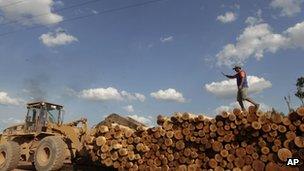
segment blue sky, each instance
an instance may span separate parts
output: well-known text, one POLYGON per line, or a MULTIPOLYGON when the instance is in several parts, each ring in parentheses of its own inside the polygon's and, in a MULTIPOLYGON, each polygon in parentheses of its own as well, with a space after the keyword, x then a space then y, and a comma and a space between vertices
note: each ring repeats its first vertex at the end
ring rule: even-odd
POLYGON ((232 74, 231 64, 242 64, 250 77, 251 96, 263 105, 264 109, 274 108, 285 113, 287 108, 282 97, 291 94, 294 107, 300 104, 294 96, 296 78, 303 76, 304 23, 303 6, 301 0, 241 1, 165 0, 138 7, 102 14, 102 11, 144 2, 144 0, 102 0, 68 10, 56 12, 57 10, 89 1, 79 0, 75 1, 67 0, 58 1, 52 0, 25 0, 21 3, 8 6, 6 1, 0 0, 1 21, 0 26, 0 33, 15 32, 0 37, 0 101, 0 123, 2 128, 12 123, 22 121, 26 112, 24 103, 37 99, 43 99, 64 105, 66 109, 66 121, 86 116, 91 124, 96 124, 106 115, 114 112, 126 115, 131 115, 145 121, 154 120, 158 114, 169 115, 176 111, 184 111, 214 115, 216 109, 228 109, 235 106, 235 80, 228 81, 221 75, 221 71, 232 74), (92 15, 91 17, 67 22, 61 22, 79 16, 92 15), (41 28, 30 29, 37 26, 41 28), (8 22, 12 24, 2 25, 8 22))

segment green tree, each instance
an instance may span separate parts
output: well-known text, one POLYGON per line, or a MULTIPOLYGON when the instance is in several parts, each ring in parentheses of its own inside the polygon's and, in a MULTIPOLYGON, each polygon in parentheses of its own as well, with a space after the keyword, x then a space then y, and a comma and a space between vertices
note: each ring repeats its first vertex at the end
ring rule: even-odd
POLYGON ((304 106, 304 77, 301 77, 297 79, 297 84, 296 82, 297 89, 297 93, 296 91, 295 96, 299 98, 302 103, 302 106, 304 106))

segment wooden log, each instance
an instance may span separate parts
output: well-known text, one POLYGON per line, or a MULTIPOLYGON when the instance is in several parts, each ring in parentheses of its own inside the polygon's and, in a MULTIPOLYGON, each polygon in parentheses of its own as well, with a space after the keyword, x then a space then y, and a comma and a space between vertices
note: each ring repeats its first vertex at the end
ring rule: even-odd
MULTIPOLYGON (((272 137, 277 137, 278 133, 275 129, 274 131, 269 132, 269 135, 272 137)), ((272 142, 270 140, 267 141, 272 142)))
POLYGON ((242 169, 242 171, 252 171, 253 170, 251 166, 252 165, 245 165, 242 169))
POLYGON ((212 143, 212 149, 217 152, 221 151, 223 148, 223 146, 221 142, 217 141, 216 141, 212 143))
POLYGON ((113 164, 113 167, 116 169, 120 168, 121 166, 119 161, 115 161, 113 164))
POLYGON ((180 140, 176 142, 176 148, 179 150, 181 150, 185 148, 185 144, 183 140, 180 140))
POLYGON ((269 162, 268 161, 268 156, 263 154, 261 155, 260 156, 260 160, 265 163, 269 162))
POLYGON ((301 118, 300 114, 299 116, 297 112, 292 112, 288 114, 288 117, 291 122, 293 122, 297 120, 300 120, 301 118))
POLYGON ((224 171, 224 168, 220 166, 218 166, 214 168, 214 171, 224 171))
POLYGON ((107 142, 105 137, 104 136, 101 136, 97 137, 95 141, 96 141, 96 145, 100 147, 101 146, 105 145, 106 143, 107 142))
POLYGON ((267 144, 265 140, 264 139, 260 139, 258 143, 258 144, 260 147, 264 147, 268 145, 267 144))
POLYGON ((95 137, 91 136, 92 135, 87 135, 85 138, 85 142, 88 144, 93 144, 95 137))
POLYGON ((223 118, 228 118, 229 114, 227 111, 223 111, 222 110, 221 115, 223 118))
POLYGON ((109 132, 109 130, 108 126, 102 125, 97 128, 100 133, 104 133, 109 132))
POLYGON ((244 148, 246 149, 246 153, 249 154, 253 154, 255 151, 255 149, 253 145, 248 145, 244 148))
POLYGON ((197 116, 197 120, 201 122, 205 120, 205 119, 204 115, 201 114, 197 116))
POLYGON ((235 114, 230 114, 228 117, 230 121, 235 121, 236 119, 236 118, 235 114))
POLYGON ((272 113, 271 118, 271 119, 274 123, 278 124, 282 122, 283 116, 281 114, 277 113, 272 113))
POLYGON ((263 124, 270 122, 269 121, 267 117, 264 113, 259 112, 257 115, 258 115, 258 121, 262 123, 263 124), (261 114, 260 115, 260 113, 261 113, 261 114))
POLYGON ((122 148, 118 150, 118 154, 121 156, 125 156, 128 155, 128 150, 126 148, 122 148))
POLYGON ((214 169, 215 168, 216 168, 218 164, 216 160, 214 159, 210 159, 208 163, 210 167, 214 169))
POLYGON ((279 139, 275 139, 273 142, 275 146, 281 146, 282 144, 281 140, 279 139))
POLYGON ((300 131, 304 132, 304 124, 301 124, 299 127, 300 131))
POLYGON ((223 148, 220 152, 221 156, 225 158, 229 155, 229 154, 228 150, 224 149, 223 148))
POLYGON ((177 171, 187 171, 187 166, 185 165, 180 165, 177 167, 177 171))
POLYGON ((233 162, 235 160, 235 156, 233 154, 229 154, 227 157, 227 161, 229 162, 233 162))
POLYGON ((299 107, 299 109, 298 107, 296 111, 299 116, 304 116, 304 107, 299 107))
POLYGON ((294 142, 296 146, 300 148, 304 148, 304 137, 301 137, 297 136, 296 138, 295 136, 294 142))
POLYGON ((251 165, 253 161, 253 160, 252 156, 248 155, 246 155, 245 157, 244 155, 245 164, 247 165, 251 165))
POLYGON ((233 129, 235 129, 236 128, 236 124, 232 122, 230 124, 230 128, 233 129))
POLYGON ((267 156, 267 160, 270 162, 274 162, 276 159, 275 153, 269 153, 267 156))
POLYGON ((245 161, 244 158, 238 157, 234 159, 234 165, 239 168, 241 168, 245 165, 245 161))
POLYGON ((184 129, 183 127, 182 132, 184 136, 189 136, 191 133, 191 129, 190 131, 189 127, 185 128, 184 129))
POLYGON ((245 156, 246 154, 246 149, 244 147, 240 147, 236 149, 236 156, 241 158, 245 156))
POLYGON ((265 167, 265 164, 260 160, 254 160, 252 164, 252 168, 256 171, 263 171, 265 167))
POLYGON ((280 148, 280 147, 281 146, 275 145, 271 147, 271 150, 274 152, 278 152, 280 148))
POLYGON ((273 130, 277 130, 278 129, 278 125, 276 123, 272 123, 271 126, 272 131, 273 130))
POLYGON ((182 131, 180 130, 175 130, 174 132, 174 136, 177 140, 181 140, 183 137, 182 131))
POLYGON ((188 121, 189 120, 191 116, 190 117, 191 114, 186 112, 182 114, 182 118, 184 121, 188 121))
POLYGON ((284 117, 282 121, 282 123, 286 126, 290 125, 291 123, 291 122, 288 117, 284 117))
POLYGON ((288 158, 291 158, 292 157, 292 153, 289 149, 285 148, 280 148, 282 149, 279 149, 278 153, 277 153, 280 160, 284 162, 286 162, 288 158))
POLYGON ((232 162, 228 162, 227 164, 227 168, 231 170, 234 168, 234 164, 232 162))
POLYGON ((113 165, 113 162, 111 158, 105 158, 107 159, 103 160, 103 162, 105 165, 105 166, 109 167, 113 165))
POLYGON ((114 151, 111 155, 110 157, 113 162, 117 160, 119 157, 118 153, 116 152, 118 151, 114 151))
POLYGON ((183 154, 185 157, 189 157, 191 154, 191 149, 187 147, 187 148, 184 149, 183 154))
POLYGON ((223 157, 219 154, 215 154, 214 159, 219 163, 221 163, 223 161, 223 157))
POLYGON ((220 165, 222 168, 226 168, 228 163, 227 160, 223 160, 220 164, 220 165))
POLYGON ((288 140, 293 140, 297 137, 296 136, 295 132, 291 131, 288 131, 285 135, 288 140))
POLYGON ((268 124, 264 124, 262 127, 263 132, 267 132, 266 133, 271 131, 271 126, 268 124))
POLYGON ((102 146, 101 149, 102 152, 105 153, 109 151, 109 146, 105 144, 105 145, 102 146))
POLYGON ((265 155, 269 153, 270 152, 269 148, 265 146, 264 148, 263 146, 261 150, 262 154, 266 154, 265 155))
POLYGON ((288 126, 288 127, 290 131, 296 131, 297 127, 295 125, 291 124, 288 126))
POLYGON ((223 127, 224 124, 223 121, 217 121, 216 125, 218 126, 216 127, 223 127))
POLYGON ((216 124, 211 124, 210 127, 210 131, 212 132, 216 132, 217 131, 217 127, 216 124))
POLYGON ((265 169, 265 171, 279 171, 280 169, 279 165, 273 162, 269 162, 266 166, 265 169))
POLYGON ((234 108, 233 110, 233 114, 237 116, 241 115, 242 111, 238 108, 234 108))
POLYGON ((279 125, 278 130, 280 133, 285 133, 287 130, 285 126, 281 125, 279 125))
POLYGON ((298 121, 294 121, 293 124, 297 127, 299 127, 301 125, 302 121, 300 120, 296 120, 298 121))
POLYGON ((257 115, 254 113, 249 113, 247 116, 248 123, 252 123, 253 121, 257 121, 258 119, 257 115))
POLYGON ((203 129, 204 125, 203 122, 198 122, 200 123, 196 124, 196 129, 199 130, 203 129))
POLYGON ((254 129, 258 130, 261 129, 262 126, 260 122, 256 121, 253 121, 251 125, 254 129))
POLYGON ((167 130, 172 130, 173 126, 172 122, 171 122, 167 120, 163 122, 162 126, 165 130, 169 131, 167 130))
POLYGON ((259 157, 260 157, 258 153, 255 152, 251 154, 252 158, 255 159, 259 159, 259 157))

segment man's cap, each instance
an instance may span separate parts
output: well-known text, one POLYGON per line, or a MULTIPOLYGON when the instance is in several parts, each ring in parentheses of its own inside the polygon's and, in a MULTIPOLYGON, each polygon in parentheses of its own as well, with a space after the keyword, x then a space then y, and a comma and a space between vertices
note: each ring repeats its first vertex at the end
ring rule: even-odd
POLYGON ((233 69, 234 69, 234 70, 238 68, 241 69, 241 66, 237 65, 235 65, 233 69))

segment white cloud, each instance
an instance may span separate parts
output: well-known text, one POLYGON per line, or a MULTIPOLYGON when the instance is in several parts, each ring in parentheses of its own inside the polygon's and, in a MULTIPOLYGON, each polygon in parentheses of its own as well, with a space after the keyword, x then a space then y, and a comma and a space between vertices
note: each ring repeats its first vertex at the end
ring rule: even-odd
POLYGON ((172 36, 169 36, 165 37, 161 37, 160 40, 162 43, 170 42, 174 40, 174 37, 172 36))
POLYGON ((143 94, 137 93, 130 93, 126 91, 120 91, 117 89, 113 87, 109 87, 107 88, 102 88, 86 89, 82 90, 79 94, 79 97, 81 97, 85 99, 92 100, 102 101, 113 100, 120 101, 125 100, 134 101, 132 100, 137 100, 141 102, 143 102, 145 101, 145 97, 143 94))
POLYGON ((283 36, 279 34, 274 34, 271 29, 269 25, 265 23, 260 23, 262 24, 252 25, 246 27, 242 34, 237 38, 237 44, 227 44, 216 56, 218 60, 218 65, 226 65, 230 66, 236 63, 242 63, 251 56, 255 56, 257 59, 261 59, 266 51, 274 53, 280 48, 285 45, 287 39, 283 36))
POLYGON ((62 21, 63 17, 58 14, 52 12, 52 10, 53 6, 59 4, 52 0, 31 0, 19 3, 19 0, 0 0, 0 8, 4 15, 6 19, 13 21, 19 21, 17 22, 23 25, 29 25, 36 24, 45 25, 54 24, 62 21), (10 7, 6 7, 7 4, 12 4, 14 3, 18 3, 19 4, 8 6, 10 7), (40 17, 35 17, 35 16, 39 16, 40 17))
POLYGON ((39 38, 42 42, 45 45, 49 47, 59 46, 62 45, 66 45, 76 41, 78 41, 79 40, 75 37, 67 33, 63 30, 61 28, 57 28, 55 32, 49 32, 45 34, 42 34, 39 38))
POLYGON ((249 58, 253 56, 258 60, 262 59, 265 52, 276 53, 280 49, 295 48, 299 47, 304 48, 303 44, 304 42, 304 22, 302 22, 294 25, 295 26, 290 27, 285 31, 283 33, 279 34, 273 32, 271 27, 266 23, 261 23, 257 24, 249 25, 245 28, 241 35, 238 36, 236 40, 237 40, 235 44, 230 43, 224 46, 222 50, 216 55, 218 65, 225 65, 229 66, 233 65, 237 63, 242 64, 249 58))
POLYGON ((0 94, 0 104, 7 105, 20 105, 21 100, 14 98, 8 96, 8 93, 1 91, 0 94))
POLYGON ((145 117, 137 115, 128 115, 128 117, 133 118, 131 119, 137 120, 137 121, 147 125, 148 126, 150 126, 152 123, 153 122, 149 119, 145 117))
POLYGON ((289 47, 299 47, 304 48, 304 22, 303 22, 295 24, 293 27, 288 28, 284 33, 288 39, 288 43, 289 47))
POLYGON ((279 9, 281 10, 281 14, 282 16, 286 16, 290 17, 295 15, 296 14, 301 12, 301 5, 303 1, 304 0, 272 0, 270 4, 271 7, 275 9, 279 9))
POLYGON ((140 101, 142 102, 145 101, 145 97, 146 98, 143 94, 137 93, 135 93, 135 97, 140 101))
POLYGON ((149 95, 152 95, 150 96, 158 100, 171 101, 173 101, 177 102, 182 103, 186 102, 185 98, 184 98, 182 93, 175 90, 176 89, 170 88, 166 90, 158 90, 157 92, 153 92, 149 95))
MULTIPOLYGON (((236 81, 235 79, 228 79, 230 80, 225 80, 218 82, 213 82, 209 84, 205 84, 205 89, 209 92, 217 96, 218 97, 222 97, 226 98, 231 97, 235 97, 236 95, 237 90, 236 81)), ((248 80, 249 87, 248 92, 251 93, 258 93, 262 91, 267 88, 269 88, 272 86, 271 82, 267 80, 262 77, 252 76, 248 76, 247 80, 248 80)))
POLYGON ((129 113, 135 112, 134 111, 134 109, 132 105, 126 105, 128 106, 124 106, 123 109, 129 113))
POLYGON ((227 12, 223 15, 221 15, 217 16, 217 20, 223 23, 229 23, 235 21, 237 19, 237 15, 235 13, 231 12, 227 12))
MULTIPOLYGON (((240 108, 239 104, 237 103, 239 102, 232 102, 234 103, 230 103, 229 105, 223 105, 218 107, 213 111, 217 114, 219 114, 223 111, 233 112, 231 111, 235 108, 240 108)), ((269 106, 263 103, 259 103, 260 105, 259 110, 264 111, 271 111, 272 108, 269 106)), ((246 101, 244 101, 244 105, 247 110, 249 106, 252 106, 252 104, 246 101)))
POLYGON ((130 100, 138 100, 142 102, 145 101, 145 96, 143 94, 137 93, 130 93, 126 91, 121 91, 121 95, 127 99, 130 100))
POLYGON ((117 89, 112 87, 107 87, 109 88, 102 88, 88 89, 82 90, 81 94, 80 92, 80 97, 91 100, 99 100, 103 101, 110 100, 123 100, 122 96, 117 89))
POLYGON ((260 23, 263 22, 262 15, 262 10, 260 9, 256 12, 255 16, 256 15, 255 17, 250 16, 246 18, 248 19, 245 20, 245 23, 251 25, 255 25, 260 23))

